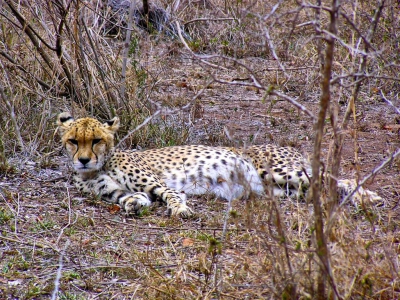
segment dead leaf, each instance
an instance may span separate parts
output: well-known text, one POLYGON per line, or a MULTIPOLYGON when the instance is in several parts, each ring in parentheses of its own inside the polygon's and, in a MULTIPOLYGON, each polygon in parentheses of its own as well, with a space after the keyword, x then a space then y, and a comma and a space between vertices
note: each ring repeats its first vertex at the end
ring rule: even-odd
POLYGON ((119 212, 121 209, 119 205, 113 204, 109 206, 108 209, 111 214, 115 214, 119 212))
POLYGON ((182 246, 185 247, 192 247, 194 244, 194 240, 190 238, 184 238, 182 241, 182 246))
POLYGON ((379 94, 379 89, 376 87, 372 87, 371 90, 372 93, 379 94))
POLYGON ((394 124, 390 125, 387 125, 383 126, 383 129, 390 130, 396 130, 400 129, 400 124, 394 124))
POLYGON ((178 87, 182 87, 180 88, 184 87, 187 87, 188 86, 186 80, 182 80, 182 81, 176 83, 177 88, 178 87))

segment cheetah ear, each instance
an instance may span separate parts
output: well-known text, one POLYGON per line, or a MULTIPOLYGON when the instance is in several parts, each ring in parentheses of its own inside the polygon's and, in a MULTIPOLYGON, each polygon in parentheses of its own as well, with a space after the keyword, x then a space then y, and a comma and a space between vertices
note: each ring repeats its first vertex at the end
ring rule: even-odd
POLYGON ((61 112, 57 117, 57 119, 56 124, 57 124, 61 134, 63 134, 70 126, 74 121, 74 119, 70 113, 68 112, 61 112))
POLYGON ((116 133, 120 126, 120 121, 118 117, 114 117, 114 118, 110 120, 105 122, 103 125, 103 127, 109 130, 114 133, 116 133))

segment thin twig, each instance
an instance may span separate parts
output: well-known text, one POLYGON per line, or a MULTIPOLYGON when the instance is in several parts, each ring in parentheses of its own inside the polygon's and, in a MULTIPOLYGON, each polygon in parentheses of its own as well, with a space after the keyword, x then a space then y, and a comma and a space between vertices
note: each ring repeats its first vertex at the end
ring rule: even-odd
POLYGON ((78 214, 76 217, 74 221, 72 223, 72 213, 71 202, 71 198, 68 187, 67 188, 68 208, 68 224, 66 225, 61 229, 57 239, 55 243, 57 246, 66 228, 70 227, 70 226, 75 224, 76 223, 78 219, 78 214))
POLYGON ((269 32, 265 27, 264 32, 265 36, 269 46, 269 48, 273 56, 278 63, 278 64, 284 73, 286 72, 284 65, 281 62, 277 54, 276 55, 275 47, 270 36, 269 32))
POLYGON ((120 145, 130 136, 134 133, 136 132, 149 123, 150 121, 161 113, 161 111, 160 109, 158 110, 150 116, 145 119, 141 124, 137 126, 132 130, 127 133, 124 138, 121 139, 115 148, 119 148, 120 145))
POLYGON ((400 115, 400 109, 395 106, 389 99, 387 99, 383 91, 381 89, 380 91, 381 95, 385 102, 386 102, 394 109, 396 113, 400 115))
POLYGON ((391 155, 378 166, 375 168, 367 175, 361 180, 354 190, 345 197, 339 207, 343 207, 351 198, 358 190, 358 189, 366 183, 369 179, 373 177, 389 164, 393 162, 394 158, 395 158, 400 155, 400 148, 395 151, 396 152, 391 153, 391 155))
POLYGON ((23 240, 18 238, 16 239, 0 235, 0 240, 2 240, 19 244, 23 244, 27 245, 34 246, 45 249, 51 249, 57 252, 59 252, 60 251, 53 246, 44 242, 37 242, 36 240, 32 241, 27 240, 27 235, 26 237, 25 235, 23 240))
POLYGON ((14 105, 10 100, 6 94, 3 87, 1 85, 0 88, 0 95, 7 107, 9 111, 11 121, 14 127, 15 133, 17 140, 22 152, 25 152, 26 149, 21 135, 19 126, 17 121, 16 118, 14 107, 14 105))
POLYGON ((202 21, 209 22, 226 21, 234 21, 237 19, 230 17, 226 17, 228 18, 199 18, 193 19, 184 23, 183 22, 184 26, 188 26, 186 25, 197 22, 204 22, 202 21))
MULTIPOLYGON (((52 87, 42 80, 26 70, 26 69, 15 61, 9 54, 4 51, 0 51, 0 55, 1 55, 7 59, 9 61, 16 67, 27 75, 32 76, 41 86, 47 90, 53 89, 52 88, 52 87)), ((21 77, 24 78, 25 80, 25 77, 21 77)), ((62 94, 61 92, 60 94, 62 94)))
POLYGON ((326 232, 329 233, 335 221, 336 217, 337 214, 340 209, 341 208, 349 202, 352 197, 359 189, 361 187, 371 178, 377 175, 379 172, 381 170, 391 163, 392 163, 394 159, 400 155, 400 148, 396 150, 396 151, 391 153, 389 157, 385 160, 381 162, 381 164, 376 167, 367 175, 361 180, 359 182, 352 192, 347 195, 342 201, 333 211, 329 219, 329 221, 326 227, 326 232))
POLYGON ((261 19, 265 22, 276 12, 280 5, 283 1, 281 0, 281 1, 274 5, 270 12, 261 19))
POLYGON ((64 247, 64 248, 61 252, 59 258, 59 265, 54 283, 54 287, 51 300, 56 300, 58 295, 60 285, 60 281, 62 276, 63 262, 63 258, 65 254, 66 250, 70 244, 70 240, 68 239, 65 244, 64 247))
POLYGON ((331 38, 332 38, 338 41, 341 45, 350 50, 354 53, 356 54, 360 54, 364 56, 370 55, 372 55, 367 52, 360 50, 351 46, 343 41, 343 39, 342 39, 336 35, 326 30, 322 30, 323 34, 324 33, 331 38))
MULTIPOLYGON (((362 79, 357 76, 354 77, 354 82, 358 82, 353 87, 351 96, 342 121, 340 129, 334 129, 334 139, 331 143, 330 147, 333 153, 328 156, 332 157, 331 172, 331 177, 329 180, 329 191, 331 199, 337 199, 337 179, 339 176, 339 170, 343 145, 344 143, 344 135, 340 134, 346 131, 352 113, 355 123, 356 121, 356 110, 355 101, 357 100, 359 92, 360 92, 362 79)), ((384 0, 380 0, 379 6, 376 10, 370 27, 366 39, 369 42, 365 44, 364 51, 366 55, 362 55, 360 63, 358 67, 358 74, 364 74, 367 67, 367 63, 370 41, 372 40, 379 18, 384 4, 384 0)), ((354 139, 355 149, 357 149, 357 140, 356 136, 357 132, 355 130, 354 135, 355 135, 354 139)), ((329 208, 331 212, 336 204, 335 202, 331 202, 329 208)), ((355 150, 355 160, 358 161, 358 152, 355 150)))
POLYGON ((175 109, 169 110, 165 108, 161 107, 161 105, 156 102, 155 102, 150 99, 148 99, 148 101, 156 106, 157 106, 157 111, 143 121, 140 125, 136 126, 133 130, 129 131, 119 142, 115 148, 117 148, 130 136, 134 133, 136 132, 146 125, 153 119, 160 114, 161 114, 161 112, 165 115, 171 114, 175 114, 180 111, 186 111, 190 109, 193 105, 196 100, 202 95, 207 88, 213 81, 211 81, 203 88, 185 105, 181 107, 179 107, 175 109))
POLYGON ((304 106, 297 101, 297 100, 290 97, 285 94, 282 93, 275 90, 273 90, 269 92, 270 95, 274 95, 285 100, 289 102, 301 111, 308 115, 313 120, 317 119, 316 118, 314 114, 304 106))
MULTIPOLYGON (((38 37, 38 34, 32 30, 30 24, 26 20, 14 6, 11 0, 5 0, 5 2, 9 7, 14 15, 20 23, 22 27, 21 30, 27 35, 34 47, 38 52, 51 71, 54 71, 57 78, 61 81, 63 81, 63 78, 58 70, 58 69, 44 49, 41 45, 43 39, 38 37)), ((69 90, 70 94, 73 94, 73 86, 69 85, 67 87, 69 90)), ((51 46, 50 49, 55 50, 51 46)))
POLYGON ((204 59, 209 59, 211 58, 218 57, 220 56, 212 55, 199 55, 194 53, 190 48, 186 42, 182 35, 181 28, 181 27, 178 21, 175 22, 177 28, 178 34, 179 37, 185 48, 190 52, 193 57, 194 58, 209 66, 220 69, 227 70, 227 69, 219 65, 214 64, 210 63, 204 59))
MULTIPOLYGON (((118 103, 111 91, 106 80, 106 76, 104 71, 101 67, 100 61, 98 56, 97 49, 100 47, 96 47, 95 42, 92 37, 92 36, 89 31, 84 20, 84 18, 82 18, 82 24, 87 35, 88 40, 91 48, 94 59, 91 59, 94 61, 98 71, 108 98, 112 103, 118 103)), ((102 103, 103 109, 105 109, 107 114, 109 118, 113 118, 113 114, 111 111, 109 107, 102 97, 98 97, 102 103)))
MULTIPOLYGON (((9 0, 5 0, 6 3, 9 7, 16 18, 17 18, 21 25, 20 29, 28 33, 29 31, 29 34, 28 34, 30 38, 34 37, 34 36, 38 38, 40 42, 41 43, 51 50, 55 52, 56 48, 52 46, 48 43, 40 36, 30 24, 26 22, 26 20, 24 17, 17 8, 15 8, 13 4, 9 0)), ((6 16, 3 13, 2 16, 6 16)), ((13 24, 15 24, 14 21, 13 24)))

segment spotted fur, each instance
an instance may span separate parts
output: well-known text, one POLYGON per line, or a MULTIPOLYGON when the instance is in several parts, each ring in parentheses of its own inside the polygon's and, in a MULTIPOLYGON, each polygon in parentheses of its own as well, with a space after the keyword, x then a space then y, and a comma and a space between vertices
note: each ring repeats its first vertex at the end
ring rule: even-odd
POLYGON ((62 142, 77 174, 74 178, 78 189, 87 193, 91 192, 101 196, 104 200, 121 205, 129 213, 138 211, 143 207, 148 206, 158 198, 166 203, 169 213, 189 218, 194 212, 186 203, 186 195, 201 195, 209 193, 227 200, 248 197, 250 193, 264 195, 264 186, 272 186, 272 193, 277 196, 290 195, 301 195, 309 186, 310 164, 301 154, 292 148, 269 145, 251 146, 245 149, 239 149, 223 147, 213 147, 200 145, 178 146, 140 151, 125 151, 114 149, 114 135, 119 127, 119 119, 115 118, 103 124, 92 118, 73 119, 69 113, 63 113, 58 116, 57 124, 62 136, 62 142))

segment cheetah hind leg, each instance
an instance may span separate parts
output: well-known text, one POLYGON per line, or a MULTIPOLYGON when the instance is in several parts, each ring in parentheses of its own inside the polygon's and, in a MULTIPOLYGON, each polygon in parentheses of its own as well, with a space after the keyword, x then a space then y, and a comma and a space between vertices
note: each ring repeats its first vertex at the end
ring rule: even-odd
MULTIPOLYGON (((379 206, 383 205, 383 199, 376 193, 367 189, 364 189, 361 185, 358 189, 349 199, 353 205, 357 207, 360 203, 369 203, 374 205, 379 206)), ((353 179, 353 180, 344 179, 338 181, 338 192, 340 196, 340 202, 344 201, 345 198, 354 191, 357 186, 357 181, 353 179)))

